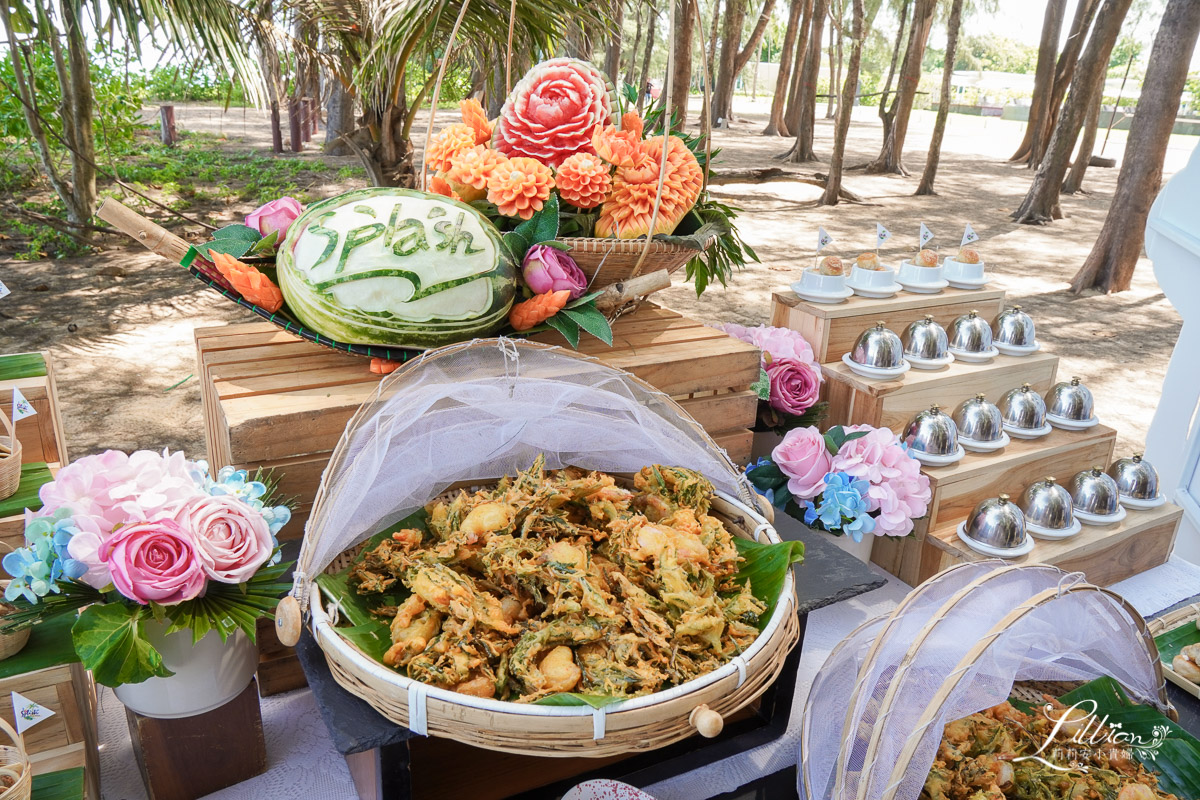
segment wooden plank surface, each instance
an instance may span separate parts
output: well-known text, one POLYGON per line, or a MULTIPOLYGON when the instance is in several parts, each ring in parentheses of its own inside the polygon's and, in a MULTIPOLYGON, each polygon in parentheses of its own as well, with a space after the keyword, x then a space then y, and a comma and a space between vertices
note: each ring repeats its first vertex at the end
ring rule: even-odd
POLYGON ((791 290, 773 292, 773 302, 822 319, 834 319, 875 314, 927 309, 924 313, 934 313, 932 309, 953 305, 977 303, 976 308, 982 309, 990 302, 1002 301, 1005 295, 1004 290, 996 289, 965 290, 948 287, 936 294, 923 294, 901 291, 890 298, 877 299, 854 295, 843 302, 832 304, 816 303, 802 299, 791 290))

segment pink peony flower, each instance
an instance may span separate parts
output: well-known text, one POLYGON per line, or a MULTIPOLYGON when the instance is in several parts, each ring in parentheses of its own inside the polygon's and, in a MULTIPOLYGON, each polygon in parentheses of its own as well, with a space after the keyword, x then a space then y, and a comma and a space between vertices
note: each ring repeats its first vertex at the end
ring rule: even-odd
POLYGON ((555 169, 571 155, 578 152, 594 153, 592 135, 596 127, 613 122, 613 100, 607 78, 592 65, 573 58, 555 58, 536 65, 517 83, 502 109, 493 135, 493 148, 505 155, 531 157, 555 169))
POLYGON ((800 415, 817 403, 820 389, 820 381, 819 372, 811 364, 790 358, 773 360, 766 367, 770 384, 770 406, 780 412, 793 415, 800 415))
POLYGON ((866 431, 867 435, 844 443, 836 456, 832 458, 833 469, 868 481, 872 484, 868 492, 868 511, 876 513, 875 535, 905 536, 913 530, 913 520, 926 515, 931 497, 929 478, 920 472, 920 464, 912 458, 890 430, 859 425, 845 427, 846 432, 866 431))
MULTIPOLYGON (((800 333, 789 329, 765 326, 750 329, 751 341, 766 353, 770 354, 772 360, 789 359, 815 366, 815 358, 813 349, 800 333)), ((815 373, 819 383, 821 379, 820 370, 816 368, 815 373)))
POLYGON ((913 461, 902 448, 896 435, 887 428, 874 428, 867 425, 845 426, 846 434, 862 431, 867 431, 865 436, 845 442, 833 459, 833 469, 876 484, 901 475, 900 465, 896 453, 908 461, 913 461))
POLYGON ((254 229, 264 236, 268 236, 273 232, 278 231, 278 240, 282 241, 291 223, 303 213, 305 207, 294 198, 285 196, 269 202, 252 211, 245 219, 245 224, 249 227, 254 229))
POLYGON ((203 591, 206 581, 192 538, 173 520, 164 519, 151 522, 138 523, 120 529, 100 546, 99 557, 108 567, 115 587, 124 596, 141 604, 155 602, 164 605, 173 605, 195 598, 203 591))
POLYGON ((555 248, 544 245, 534 245, 527 253, 523 262, 523 277, 527 286, 536 294, 544 294, 555 291, 570 290, 572 301, 582 296, 586 290, 588 283, 587 277, 569 254, 555 248))
POLYGON ((205 574, 214 580, 225 583, 241 583, 249 580, 272 555, 274 544, 269 528, 261 513, 253 510, 240 500, 227 494, 193 499, 180 511, 177 520, 181 527, 192 534, 197 557, 205 574))
POLYGON ((832 470, 831 457, 826 447, 823 435, 814 427, 792 429, 772 452, 771 458, 788 478, 788 490, 799 500, 812 499, 825 489, 824 476, 832 470))

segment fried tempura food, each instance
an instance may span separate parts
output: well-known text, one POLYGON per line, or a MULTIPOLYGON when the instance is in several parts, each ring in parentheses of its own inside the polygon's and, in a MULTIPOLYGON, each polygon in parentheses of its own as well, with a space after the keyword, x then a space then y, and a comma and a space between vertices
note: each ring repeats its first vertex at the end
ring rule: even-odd
POLYGON ((526 702, 565 691, 628 697, 650 693, 713 670, 747 648, 759 635, 757 623, 765 608, 746 584, 733 582, 740 560, 731 534, 711 512, 712 484, 693 470, 655 464, 635 474, 632 490, 619 486, 611 475, 572 468, 546 472, 541 456, 530 469, 503 479, 492 489, 459 494, 427 505, 427 530, 401 529, 365 553, 349 576, 356 592, 366 595, 410 592, 403 602, 375 613, 391 616, 391 646, 382 660, 413 678, 470 695, 526 702))

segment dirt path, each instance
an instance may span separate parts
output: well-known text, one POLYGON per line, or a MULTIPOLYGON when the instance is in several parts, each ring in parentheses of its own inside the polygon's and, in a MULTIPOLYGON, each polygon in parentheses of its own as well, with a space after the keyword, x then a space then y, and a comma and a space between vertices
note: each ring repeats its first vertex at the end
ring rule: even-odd
MULTIPOLYGON (((936 198, 912 198, 918 177, 848 175, 847 184, 871 204, 815 207, 819 189, 796 183, 721 186, 720 196, 743 207, 742 234, 764 261, 738 274, 728 290, 714 289, 698 300, 689 286, 677 286, 661 295, 670 305, 703 319, 757 323, 769 320, 771 293, 796 279, 810 260, 818 224, 836 237, 830 251, 852 256, 869 245, 878 220, 896 236, 882 254, 893 259, 912 250, 919 221, 928 223, 943 250, 954 250, 968 221, 982 237, 980 248, 1004 289, 1034 315, 1046 348, 1064 357, 1063 376, 1080 375, 1096 394, 1100 418, 1120 429, 1120 449, 1140 447, 1157 401, 1166 364, 1181 322, 1158 288, 1148 262, 1140 264, 1133 291, 1114 296, 1070 297, 1064 286, 1089 251, 1103 218, 1115 184, 1116 170, 1090 169, 1086 185, 1092 194, 1063 199, 1068 218, 1045 228, 1013 225, 1006 217, 1027 189, 1031 173, 1000 161, 1015 148, 1022 129, 1019 124, 953 115, 947 134, 936 198)), ((192 329, 253 318, 173 266, 138 249, 116 248, 89 258, 32 262, 0 262, 0 277, 14 292, 0 303, 0 353, 47 349, 55 358, 71 455, 78 456, 106 448, 173 447, 198 456, 204 451, 192 329)), ((788 142, 760 136, 765 106, 744 102, 743 120, 714 137, 723 150, 717 169, 773 166, 788 142)), ((177 109, 180 128, 226 134, 225 147, 270 148, 263 114, 238 110, 226 115, 203 107, 177 109)), ((881 130, 870 109, 859 109, 847 163, 864 162, 878 150, 881 130)), ((919 174, 933 117, 920 111, 913 119, 906 165, 919 174)), ((1167 163, 1168 174, 1181 166, 1195 140, 1177 136, 1167 163)), ((817 134, 817 153, 827 154, 831 146, 831 123, 820 121, 817 134)), ((1107 155, 1119 152, 1125 134, 1114 133, 1107 155)), ((804 172, 824 171, 820 164, 798 166, 804 172)), ((233 218, 250 208, 231 208, 233 218)))

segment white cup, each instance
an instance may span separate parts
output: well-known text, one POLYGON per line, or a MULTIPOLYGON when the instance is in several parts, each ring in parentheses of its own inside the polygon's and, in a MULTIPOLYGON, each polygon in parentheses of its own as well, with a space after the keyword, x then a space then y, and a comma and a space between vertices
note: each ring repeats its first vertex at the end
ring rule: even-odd
MULTIPOLYGON (((823 275, 811 269, 805 269, 802 274, 801 279, 798 283, 799 289, 805 292, 831 295, 845 292, 846 284, 846 279, 844 275, 823 275)), ((794 288, 798 285, 793 283, 794 288)))
POLYGON ((886 290, 892 288, 895 284, 896 271, 886 267, 881 270, 872 270, 854 266, 851 271, 850 283, 855 286, 866 289, 886 290))
POLYGON ((943 266, 931 267, 926 267, 913 264, 910 260, 904 260, 900 262, 899 278, 901 282, 918 286, 935 284, 943 280, 943 266))
POLYGON ((943 262, 945 276, 948 280, 955 281, 976 282, 984 279, 985 265, 982 261, 974 264, 961 262, 948 258, 943 262))

